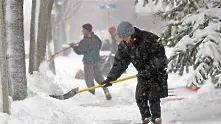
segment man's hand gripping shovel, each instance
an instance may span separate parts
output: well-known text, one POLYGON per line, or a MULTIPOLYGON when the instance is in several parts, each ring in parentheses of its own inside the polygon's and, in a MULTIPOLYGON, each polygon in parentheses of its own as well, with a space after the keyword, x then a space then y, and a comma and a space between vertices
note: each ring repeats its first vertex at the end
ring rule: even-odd
MULTIPOLYGON (((76 95, 77 94, 87 91, 88 91, 98 88, 105 86, 105 84, 101 85, 99 85, 83 89, 79 90, 79 88, 75 88, 66 93, 62 95, 49 95, 49 96, 57 99, 62 100, 68 99, 76 95)), ((110 82, 112 84, 118 83, 123 81, 131 79, 136 78, 136 75, 132 75, 134 76, 130 76, 125 78, 121 78, 121 79, 110 82)))

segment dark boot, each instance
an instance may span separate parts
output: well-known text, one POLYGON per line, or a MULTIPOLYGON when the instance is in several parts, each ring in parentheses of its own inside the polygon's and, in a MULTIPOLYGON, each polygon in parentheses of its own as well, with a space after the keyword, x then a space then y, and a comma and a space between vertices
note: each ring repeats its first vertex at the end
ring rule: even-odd
POLYGON ((162 119, 160 118, 155 118, 157 119, 153 119, 151 120, 153 124, 162 124, 162 119))
POLYGON ((146 118, 142 120, 142 124, 149 124, 149 123, 151 120, 150 116, 149 118, 146 118))

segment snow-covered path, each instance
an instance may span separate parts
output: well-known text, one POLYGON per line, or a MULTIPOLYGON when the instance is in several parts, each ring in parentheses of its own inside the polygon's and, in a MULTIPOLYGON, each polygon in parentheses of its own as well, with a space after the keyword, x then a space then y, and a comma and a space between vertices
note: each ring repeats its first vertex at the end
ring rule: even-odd
MULTIPOLYGON (((109 88, 113 98, 110 102, 105 99, 102 89, 97 89, 95 96, 87 92, 81 93, 67 100, 59 100, 48 97, 49 94, 66 92, 73 88, 79 87, 80 89, 86 87, 84 80, 80 80, 74 79, 75 74, 78 69, 82 68, 81 57, 72 54, 70 57, 60 57, 56 59, 57 71, 57 76, 55 77, 49 75, 48 77, 37 74, 28 77, 29 96, 26 100, 14 102, 12 104, 12 115, 10 116, 0 113, 0 124, 72 124, 138 124, 140 121, 140 115, 134 98, 136 82, 136 79, 132 79, 115 85, 109 88)), ((195 95, 181 101, 172 102, 168 102, 162 105, 162 110, 163 124, 217 124, 221 123, 221 90, 206 92, 212 87, 208 82, 208 85, 204 87, 195 95), (171 121, 176 119, 176 122, 171 121)), ((181 77, 174 75, 170 75, 168 81, 170 87, 173 87, 183 85, 185 80, 185 76, 181 77)), ((136 74, 136 72, 131 65, 126 73, 122 77, 136 74)))

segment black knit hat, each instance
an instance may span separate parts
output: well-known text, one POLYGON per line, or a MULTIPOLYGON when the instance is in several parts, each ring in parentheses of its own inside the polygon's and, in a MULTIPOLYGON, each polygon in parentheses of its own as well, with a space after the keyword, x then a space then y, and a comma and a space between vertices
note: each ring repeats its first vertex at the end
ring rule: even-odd
POLYGON ((87 30, 90 31, 92 31, 92 27, 93 28, 91 24, 89 23, 87 23, 82 26, 82 27, 87 30))

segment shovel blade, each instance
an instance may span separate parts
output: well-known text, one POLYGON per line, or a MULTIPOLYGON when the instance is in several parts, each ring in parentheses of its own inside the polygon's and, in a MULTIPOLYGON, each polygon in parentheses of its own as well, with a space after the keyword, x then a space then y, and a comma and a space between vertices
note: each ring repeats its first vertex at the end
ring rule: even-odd
POLYGON ((79 88, 75 88, 66 93, 62 95, 48 95, 51 97, 56 99, 63 100, 68 99, 76 95, 78 90, 79 90, 79 88))

